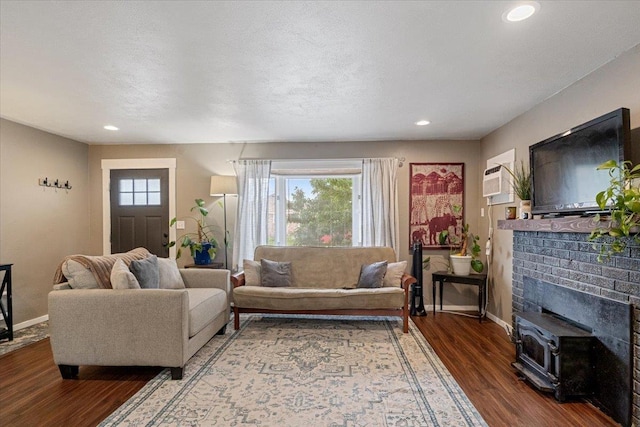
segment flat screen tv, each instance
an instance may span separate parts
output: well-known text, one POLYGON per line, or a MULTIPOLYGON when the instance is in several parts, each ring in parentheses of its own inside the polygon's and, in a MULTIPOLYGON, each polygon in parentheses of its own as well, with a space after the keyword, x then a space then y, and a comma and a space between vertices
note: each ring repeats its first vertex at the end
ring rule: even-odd
POLYGON ((632 159, 629 114, 629 109, 621 108, 562 133, 530 146, 529 153, 532 187, 532 215, 540 214, 548 216, 559 215, 583 215, 598 212, 599 208, 595 200, 596 194, 608 187, 610 178, 607 170, 597 171, 597 166, 608 160, 614 159, 619 162, 632 159))

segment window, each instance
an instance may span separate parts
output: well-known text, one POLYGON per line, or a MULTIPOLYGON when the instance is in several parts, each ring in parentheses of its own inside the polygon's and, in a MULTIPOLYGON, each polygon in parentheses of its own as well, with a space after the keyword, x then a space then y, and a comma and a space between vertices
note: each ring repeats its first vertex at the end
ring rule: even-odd
POLYGON ((121 179, 118 186, 119 194, 119 206, 159 206, 161 203, 160 179, 155 178, 153 179, 121 179))
POLYGON ((336 165, 336 161, 317 161, 283 165, 278 162, 273 162, 269 194, 269 244, 295 246, 309 245, 316 246, 356 246, 361 244, 360 233, 360 163, 351 161, 345 164, 336 165))

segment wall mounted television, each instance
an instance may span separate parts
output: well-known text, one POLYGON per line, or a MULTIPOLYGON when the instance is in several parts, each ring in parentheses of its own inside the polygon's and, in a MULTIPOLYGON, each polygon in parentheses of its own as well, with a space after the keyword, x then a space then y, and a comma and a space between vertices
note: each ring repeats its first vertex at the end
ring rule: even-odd
POLYGON ((610 179, 607 170, 597 171, 597 166, 606 161, 613 159, 617 161, 634 160, 635 155, 631 140, 629 109, 621 108, 575 127, 566 132, 557 135, 530 146, 529 153, 532 187, 532 214, 549 216, 584 215, 595 213, 600 210, 595 200, 596 194, 608 187, 610 179))

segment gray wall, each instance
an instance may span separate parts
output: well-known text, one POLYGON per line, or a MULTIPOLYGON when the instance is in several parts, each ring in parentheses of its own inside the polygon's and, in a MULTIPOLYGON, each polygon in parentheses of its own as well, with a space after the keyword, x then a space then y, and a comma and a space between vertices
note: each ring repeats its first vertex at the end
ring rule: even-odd
MULTIPOLYGON (((512 148, 516 148, 516 161, 523 159, 528 165, 528 147, 533 144, 580 124, 621 107, 629 108, 631 112, 631 129, 640 126, 640 44, 584 78, 498 129, 481 140, 482 153, 481 162, 486 165, 486 160, 512 148)), ((504 219, 504 205, 497 205, 494 209, 493 221, 494 235, 494 262, 492 268, 493 280, 489 290, 490 299, 488 311, 509 324, 511 323, 512 267, 512 231, 497 229, 496 223, 498 219, 504 219)), ((483 218, 481 228, 484 233, 481 240, 485 241, 489 225, 487 218, 483 218)), ((486 206, 486 201, 480 195, 479 206, 486 206)))
POLYGON ((51 290, 53 275, 58 264, 65 255, 89 250, 88 155, 88 145, 44 132, 0 118, 0 263, 12 263, 14 323, 21 323, 47 314, 47 293, 51 290), (72 187, 70 191, 39 186, 38 178, 69 180, 72 187))

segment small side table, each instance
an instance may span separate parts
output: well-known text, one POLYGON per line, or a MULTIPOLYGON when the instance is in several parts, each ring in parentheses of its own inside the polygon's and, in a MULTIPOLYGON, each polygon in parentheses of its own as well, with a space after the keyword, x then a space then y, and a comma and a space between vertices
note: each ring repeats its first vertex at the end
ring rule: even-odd
POLYGON ((12 281, 11 270, 12 264, 0 264, 0 271, 4 271, 0 286, 0 312, 6 326, 6 328, 0 328, 0 340, 3 339, 8 338, 9 342, 13 340, 13 323, 12 300, 12 281), (7 304, 2 304, 4 299, 7 304))
POLYGON ((478 300, 478 318, 480 322, 482 322, 483 312, 483 308, 486 302, 487 274, 472 274, 465 276, 455 275, 446 271, 439 271, 432 274, 433 311, 435 317, 436 309, 436 285, 439 284, 440 300, 440 310, 442 310, 443 298, 443 287, 444 283, 453 283, 473 285, 479 287, 478 300))
POLYGON ((224 263, 218 262, 213 262, 210 264, 188 264, 183 267, 186 268, 195 268, 214 269, 219 269, 223 268, 224 263))

